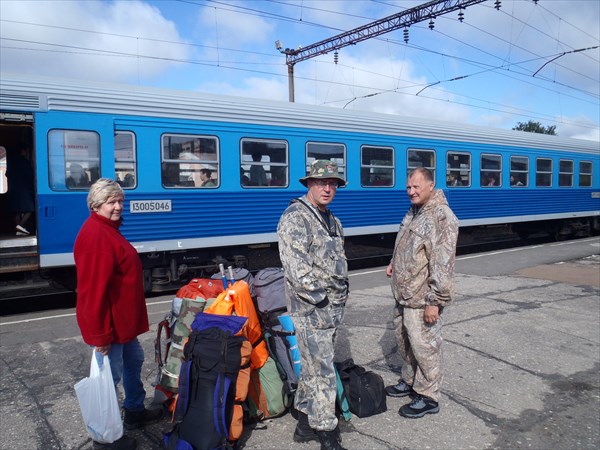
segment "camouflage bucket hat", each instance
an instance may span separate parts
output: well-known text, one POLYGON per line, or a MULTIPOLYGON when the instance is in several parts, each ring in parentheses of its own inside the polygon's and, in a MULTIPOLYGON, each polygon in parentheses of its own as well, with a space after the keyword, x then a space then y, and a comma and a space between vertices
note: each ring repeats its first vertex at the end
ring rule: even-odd
POLYGON ((300 182, 305 186, 307 186, 307 180, 311 178, 320 179, 336 179, 338 182, 338 187, 346 186, 347 181, 340 177, 337 163, 329 160, 315 160, 311 165, 309 175, 299 179, 300 182))

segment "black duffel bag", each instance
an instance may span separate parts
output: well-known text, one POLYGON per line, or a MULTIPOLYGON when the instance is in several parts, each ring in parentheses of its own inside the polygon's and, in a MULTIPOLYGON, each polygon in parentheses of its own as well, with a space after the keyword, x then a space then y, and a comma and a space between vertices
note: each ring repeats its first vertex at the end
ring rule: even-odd
POLYGON ((381 376, 360 366, 356 365, 352 359, 349 359, 335 364, 337 369, 352 413, 361 418, 370 416, 385 412, 387 410, 386 399, 383 380, 381 376))

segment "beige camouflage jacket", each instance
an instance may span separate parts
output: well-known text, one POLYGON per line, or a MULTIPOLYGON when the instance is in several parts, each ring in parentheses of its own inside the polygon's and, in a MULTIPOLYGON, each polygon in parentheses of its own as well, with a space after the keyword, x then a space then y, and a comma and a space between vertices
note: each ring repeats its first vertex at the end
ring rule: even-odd
POLYGON ((328 229, 317 208, 310 204, 304 195, 299 199, 293 200, 281 216, 277 229, 280 257, 284 270, 286 282, 286 295, 290 314, 309 315, 316 305, 327 299, 332 305, 345 304, 348 292, 348 284, 347 261, 345 256, 343 232, 340 221, 330 212, 330 222, 332 226, 328 229))
POLYGON ((392 261, 392 291, 398 305, 414 308, 422 308, 427 305, 446 306, 452 299, 454 292, 454 274, 456 245, 458 236, 458 220, 449 207, 443 191, 436 189, 430 200, 418 210, 414 206, 410 209, 402 221, 396 240, 392 261))

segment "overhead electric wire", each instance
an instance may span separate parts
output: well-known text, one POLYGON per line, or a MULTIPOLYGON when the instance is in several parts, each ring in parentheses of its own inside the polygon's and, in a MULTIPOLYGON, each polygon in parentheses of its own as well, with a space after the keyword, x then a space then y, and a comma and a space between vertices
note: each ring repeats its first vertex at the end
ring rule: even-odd
MULTIPOLYGON (((101 32, 68 27, 54 26, 17 21, 5 20, 8 22, 25 24, 83 32, 145 40, 152 42, 157 42, 168 43, 176 45, 187 45, 195 47, 201 47, 217 49, 217 47, 191 43, 179 42, 150 38, 141 38, 129 35, 122 34, 101 32)), ((206 0, 206 2, 228 6, 236 10, 243 10, 245 14, 257 15, 262 16, 272 16, 282 20, 297 22, 297 19, 287 17, 277 14, 275 14, 220 1, 212 0, 206 0), (251 13, 246 12, 251 10, 251 13)), ((438 33, 488 55, 499 59, 498 57, 484 50, 455 38, 437 30, 433 30, 438 33)), ((227 48, 218 48, 219 50, 261 55, 273 56, 272 54, 227 48)), ((333 30, 340 31, 339 29, 305 21, 301 21, 302 24, 309 24, 333 30)), ((509 42, 484 30, 469 24, 475 29, 481 32, 486 33, 495 38, 503 41, 509 43, 509 42)), ((197 6, 203 7, 204 5, 188 0, 177 0, 178 2, 191 4, 197 6)), ((404 45, 403 43, 390 40, 387 41, 398 45, 404 45)), ((522 50, 534 54, 534 53, 521 47, 516 46, 522 50)), ((449 58, 457 58, 455 55, 444 55, 449 58)), ((571 86, 559 83, 565 87, 573 88, 571 86)), ((560 66, 567 70, 571 70, 569 67, 560 66)), ((338 12, 324 10, 333 14, 338 12)), ((441 17, 447 20, 452 20, 443 16, 441 17)), ((538 30, 523 22, 525 25, 538 30)), ((306 7, 312 9, 317 9, 319 8, 306 7)))
MULTIPOLYGON (((221 1, 213 0, 205 0, 208 2, 222 4, 229 6, 236 9, 240 9, 246 11, 259 11, 257 10, 237 5, 233 5, 221 1)), ((484 50, 466 43, 460 40, 447 35, 438 30, 434 30, 445 36, 449 37, 462 44, 467 45, 481 52, 486 53, 495 58, 500 59, 496 56, 485 51, 484 50)), ((596 96, 595 94, 584 91, 567 84, 545 79, 545 81, 551 82, 570 89, 576 90, 587 95, 596 96)), ((524 25, 542 33, 554 40, 555 38, 528 24, 507 13, 501 9, 502 12, 513 19, 516 19, 524 25)), ((312 22, 303 21, 299 21, 300 23, 320 26, 324 28, 340 31, 339 29, 332 27, 326 26, 312 22)), ((333 11, 307 6, 302 6, 308 9, 314 9, 329 12, 333 14, 338 13, 333 11)), ((514 44, 490 33, 487 34, 512 45, 514 44)), ((519 46, 515 47, 535 55, 536 54, 519 46)), ((458 75, 455 79, 465 78, 470 75, 458 75)), ((193 3, 199 6, 203 6, 196 3, 185 0, 177 0, 179 1, 189 3, 193 3)), ((486 31, 474 26, 472 27, 481 32, 487 33, 486 31)), ((440 17, 446 20, 453 20, 445 16, 440 17)), ((391 41, 388 41, 399 45, 403 45, 402 43, 391 41)), ((450 58, 455 58, 455 55, 445 55, 450 58)), ((481 3, 481 6, 492 8, 492 7, 481 3)), ((579 74, 586 77, 593 81, 597 81, 589 77, 579 74)), ((562 67, 566 70, 572 70, 568 67, 562 67)), ((381 38, 377 38, 375 39, 385 40, 381 38)), ((297 5, 288 5, 292 7, 297 5)), ((282 17, 281 15, 277 15, 277 17, 282 17)), ((542 76, 538 79, 544 79, 542 76)), ((286 3, 282 2, 277 2, 280 3, 286 3)))
MULTIPOLYGON (((329 30, 340 31, 345 31, 337 28, 309 21, 295 19, 286 15, 278 14, 216 0, 207 0, 202 4, 188 0, 176 0, 181 3, 185 3, 201 7, 221 8, 227 11, 236 11, 240 13, 263 17, 300 24, 306 26, 318 27, 329 30), (208 3, 219 6, 207 6, 208 3)), ((147 38, 140 38, 136 36, 131 36, 112 33, 105 33, 94 31, 58 26, 54 27, 42 24, 31 24, 34 25, 92 33, 103 34, 145 40, 152 42, 160 42, 169 44, 189 46, 201 48, 216 49, 216 47, 184 42, 175 42, 166 40, 147 38)), ((147 56, 142 56, 138 54, 122 54, 101 50, 90 50, 105 55, 111 54, 115 56, 134 57, 143 57, 151 59, 177 62, 182 63, 199 64, 209 66, 215 66, 215 64, 210 62, 195 60, 147 56)), ((252 65, 253 63, 234 61, 228 61, 222 65, 217 65, 217 67, 235 70, 246 71, 252 73, 260 73, 280 77, 280 73, 272 73, 247 69, 231 66, 228 64, 245 65, 252 65)), ((228 51, 251 55, 270 56, 277 57, 277 55, 261 52, 256 52, 245 50, 219 48, 219 51, 228 51)), ((304 9, 311 9, 334 14, 347 15, 352 17, 363 18, 363 17, 340 12, 327 10, 304 5, 304 9)), ((358 86, 354 84, 334 82, 323 80, 322 82, 329 84, 336 84, 342 86, 350 86, 357 89, 374 89, 370 87, 358 86)), ((479 62, 469 61, 454 55, 442 55, 457 60, 467 61, 471 64, 490 67, 490 65, 479 62)), ((548 80, 543 77, 537 77, 536 80, 554 83, 567 88, 577 90, 572 86, 560 83, 553 80, 548 80)), ((439 84, 453 80, 465 79, 476 74, 466 74, 457 76, 445 81, 441 80, 434 84, 439 84)), ((494 69, 486 69, 479 73, 492 70, 497 70, 500 75, 506 76, 509 74, 504 73, 507 67, 498 66, 494 69)), ((406 46, 406 44, 389 39, 377 38, 379 40, 397 45, 402 45, 406 46)), ((418 50, 436 53, 437 52, 416 46, 408 46, 418 50)), ((280 1, 270 0, 271 3, 275 3, 284 4, 288 6, 297 6, 280 1)), ((581 94, 595 96, 595 94, 586 91, 578 90, 581 94)), ((543 88, 561 95, 567 95, 563 92, 557 92, 547 88, 543 88)), ((60 44, 37 43, 40 45, 55 45, 60 46, 60 44)), ((485 50, 472 46, 476 50, 486 53, 485 50)), ((296 78, 314 81, 314 79, 301 77, 296 78)), ((510 63, 510 66, 517 67, 519 63, 510 63)), ((464 45, 469 45, 457 39, 452 38, 464 45)), ((478 101, 489 103, 488 101, 479 98, 478 101)), ((510 77, 520 82, 526 82, 523 80, 510 77)), ((372 73, 361 69, 353 68, 356 70, 372 73)), ((510 73, 518 73, 514 68, 510 73)), ((559 65, 568 71, 570 68, 559 65)), ((573 97, 579 101, 586 101, 579 98, 573 97)), ((264 60, 256 64, 265 64, 264 60)), ((520 49, 535 54, 527 49, 520 49)), ((485 31, 475 27, 479 32, 485 31)), ((369 94, 369 96, 378 95, 375 93, 369 94)), ((555 40, 557 39, 549 35, 551 39, 555 40)), ((537 87, 542 87, 537 84, 532 84, 537 87)), ((491 53, 490 56, 499 58, 491 53)), ((503 40, 499 36, 493 37, 503 40)), ((381 1, 376 3, 386 4, 381 1)), ((585 77, 590 78, 583 74, 579 74, 585 77)), ((514 16, 508 15, 514 20, 514 16)), ((380 76, 386 76, 383 74, 377 74, 380 76)), ((451 19, 444 17, 444 19, 451 20, 451 19)), ((524 26, 531 26, 525 23, 524 26)), ((445 33, 439 33, 445 36, 445 33)), ((66 45, 65 48, 71 48, 66 45)), ((394 7, 399 8, 396 4, 394 7)))

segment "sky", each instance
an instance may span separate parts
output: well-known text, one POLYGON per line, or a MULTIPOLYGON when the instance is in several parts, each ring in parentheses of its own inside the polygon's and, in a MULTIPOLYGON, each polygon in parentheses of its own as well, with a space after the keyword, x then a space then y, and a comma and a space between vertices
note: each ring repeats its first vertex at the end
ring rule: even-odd
MULTIPOLYGON (((466 7, 462 23, 456 11, 436 17, 431 30, 428 20, 409 26, 407 44, 403 28, 339 49, 336 62, 333 52, 294 64, 294 96, 297 103, 375 112, 507 129, 531 120, 556 128, 558 136, 600 141, 600 0, 502 0, 497 10, 493 0, 466 7)), ((425 1, 363 0, 45 0, 0 0, 0 68, 6 72, 169 88, 289 102, 288 71, 285 55, 276 48, 275 41, 280 41, 284 50, 301 48, 425 3, 425 1)))

